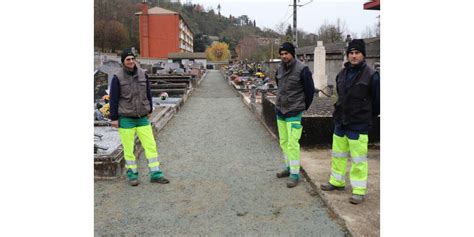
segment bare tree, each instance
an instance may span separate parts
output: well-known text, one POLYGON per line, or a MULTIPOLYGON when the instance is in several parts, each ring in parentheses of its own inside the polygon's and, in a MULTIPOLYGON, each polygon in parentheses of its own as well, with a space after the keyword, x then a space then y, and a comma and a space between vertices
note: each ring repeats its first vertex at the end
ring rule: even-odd
POLYGON ((102 20, 101 20, 94 22, 94 42, 95 46, 100 48, 103 52, 105 50, 106 42, 106 37, 105 28, 106 22, 102 20))
POLYGON ((326 20, 323 25, 322 24, 318 30, 318 40, 322 41, 325 43, 343 42, 345 37, 344 32, 348 30, 345 29, 345 23, 339 19, 337 19, 337 23, 335 24, 330 23, 326 20))
POLYGON ((362 33, 361 34, 361 38, 370 38, 375 37, 375 36, 374 32, 372 28, 368 26, 366 26, 366 27, 362 33))
POLYGON ((371 27, 370 26, 366 26, 366 27, 361 34, 361 37, 364 38, 380 37, 380 15, 375 18, 377 18, 377 22, 371 27))
POLYGON ((105 30, 106 40, 109 44, 112 51, 113 52, 123 46, 124 44, 128 42, 128 35, 127 31, 123 25, 120 22, 113 20, 106 23, 105 30))
POLYGON ((377 21, 375 25, 375 35, 378 37, 380 37, 380 15, 377 16, 377 21))
POLYGON ((345 21, 338 18, 336 21, 336 26, 339 32, 340 32, 344 35, 346 35, 350 32, 349 31, 348 29, 345 21))
POLYGON ((351 38, 354 39, 359 39, 358 34, 359 33, 354 32, 350 32, 349 35, 351 35, 351 38))
POLYGON ((292 42, 293 40, 293 31, 291 25, 288 25, 286 30, 285 33, 284 40, 288 42, 292 42))
POLYGON ((287 24, 283 22, 280 23, 274 26, 274 31, 281 35, 284 35, 285 33, 285 29, 286 31, 287 25, 286 27, 287 24))
POLYGON ((315 45, 317 41, 318 37, 318 36, 312 33, 308 34, 307 32, 298 30, 297 32, 298 34, 298 45, 299 47, 303 47, 313 45, 315 45))
POLYGON ((258 43, 256 38, 254 37, 246 37, 239 41, 239 42, 237 46, 236 47, 236 52, 239 58, 243 59, 248 58, 250 58, 252 55, 257 49, 258 43))

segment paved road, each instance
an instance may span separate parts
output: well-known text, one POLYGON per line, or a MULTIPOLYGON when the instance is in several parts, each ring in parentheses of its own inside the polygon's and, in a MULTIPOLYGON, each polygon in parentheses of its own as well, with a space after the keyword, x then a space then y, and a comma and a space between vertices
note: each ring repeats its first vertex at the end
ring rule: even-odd
POLYGON ((330 216, 319 198, 311 195, 312 191, 310 185, 304 182, 292 189, 286 188, 286 179, 277 179, 274 174, 281 169, 281 154, 278 145, 260 123, 225 82, 218 71, 210 71, 200 86, 182 108, 160 133, 157 140, 163 170, 172 183, 165 185, 148 183, 147 169, 143 157, 139 165, 141 184, 137 187, 128 186, 124 179, 112 181, 95 181, 95 235, 186 236, 280 236, 344 236, 346 232, 330 216))

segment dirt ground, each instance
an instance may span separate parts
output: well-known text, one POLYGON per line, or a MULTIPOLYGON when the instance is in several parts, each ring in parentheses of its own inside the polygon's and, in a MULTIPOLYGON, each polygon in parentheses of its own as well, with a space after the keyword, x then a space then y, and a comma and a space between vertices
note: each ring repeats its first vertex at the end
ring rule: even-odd
POLYGON ((278 144, 254 115, 241 101, 239 97, 225 82, 217 71, 210 71, 201 85, 173 118, 157 136, 158 149, 161 166, 170 183, 165 185, 150 183, 143 153, 139 160, 140 185, 136 187, 129 186, 124 177, 113 181, 96 181, 94 185, 94 223, 95 236, 347 236, 347 231, 337 218, 329 212, 323 201, 316 195, 310 183, 303 181, 296 187, 290 189, 285 186, 288 178, 278 179, 275 174, 281 170, 283 165, 283 157, 278 144))
MULTIPOLYGON (((348 185, 344 191, 325 192, 320 189, 320 185, 328 182, 331 169, 331 151, 330 146, 323 148, 301 149, 301 166, 306 172, 306 178, 316 192, 322 199, 331 211, 342 221, 353 236, 380 236, 380 144, 369 145, 368 158, 369 165, 368 192, 363 203, 358 205, 354 205, 348 202, 351 194, 349 175, 351 164, 350 158, 347 164, 346 183, 348 185)), ((240 93, 243 102, 250 110, 252 107, 248 93, 240 93)), ((257 117, 261 118, 261 109, 257 108, 262 105, 257 104, 254 113, 257 117)), ((264 125, 266 129, 272 136, 274 140, 277 140, 277 134, 274 134, 271 129, 264 125)), ((264 121, 260 120, 263 125, 264 121)))
POLYGON ((349 200, 351 193, 349 175, 351 161, 348 161, 346 177, 346 190, 342 191, 336 191, 328 192, 320 190, 320 185, 328 182, 331 169, 331 149, 317 149, 301 150, 301 163, 310 180, 316 187, 317 192, 325 202, 340 218, 344 220, 346 226, 353 236, 380 236, 380 150, 377 148, 369 148, 368 160, 369 164, 368 192, 364 203, 357 205, 349 204, 349 200))

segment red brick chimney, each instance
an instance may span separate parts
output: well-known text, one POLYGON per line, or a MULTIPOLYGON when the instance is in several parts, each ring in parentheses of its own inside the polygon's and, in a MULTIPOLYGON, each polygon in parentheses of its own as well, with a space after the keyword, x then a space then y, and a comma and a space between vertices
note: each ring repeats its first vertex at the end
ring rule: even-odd
POLYGON ((150 52, 149 51, 149 37, 148 26, 149 28, 148 9, 147 0, 142 0, 142 4, 141 9, 142 7, 142 13, 139 18, 140 24, 139 28, 140 34, 140 51, 141 57, 149 57, 150 52))
POLYGON ((147 0, 142 0, 142 14, 148 14, 148 9, 147 0))

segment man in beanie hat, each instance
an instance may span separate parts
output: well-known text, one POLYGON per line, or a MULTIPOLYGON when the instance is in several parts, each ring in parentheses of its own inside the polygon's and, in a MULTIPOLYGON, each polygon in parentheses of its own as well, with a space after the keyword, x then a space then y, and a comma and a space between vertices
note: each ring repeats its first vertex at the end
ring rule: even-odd
POLYGON ((356 50, 354 51, 359 51, 364 57, 366 56, 365 47, 365 41, 364 43, 363 39, 354 39, 349 42, 348 47, 346 51, 346 55, 349 55, 350 52, 356 50))
POLYGON ((110 117, 112 121, 112 127, 118 128, 119 133, 123 148, 127 171, 127 175, 130 185, 135 186, 139 184, 138 175, 138 166, 134 155, 135 137, 136 132, 144 150, 150 172, 150 181, 163 184, 169 183, 169 180, 163 177, 163 173, 160 169, 156 144, 150 123, 148 117, 151 113, 153 109, 152 99, 149 81, 144 71, 136 66, 135 59, 135 55, 129 50, 124 50, 121 55, 122 69, 115 74, 112 79, 110 93, 110 117))
POLYGON ((298 183, 300 178, 300 147, 299 140, 301 136, 303 128, 301 124, 302 115, 303 111, 308 109, 312 102, 315 90, 311 72, 307 66, 295 58, 295 47, 290 42, 284 42, 279 49, 280 57, 282 61, 276 73, 276 80, 278 87, 275 107, 277 116, 277 124, 279 136, 279 142, 284 158, 284 170, 276 174, 278 178, 290 177, 287 186, 289 188, 295 187, 298 183))
POLYGON ((352 188, 352 195, 349 201, 353 204, 358 204, 363 202, 367 190, 368 168, 367 154, 368 150, 368 132, 371 127, 373 118, 379 115, 380 107, 380 78, 378 73, 365 62, 365 42, 361 39, 355 39, 349 42, 347 50, 347 61, 343 68, 336 77, 338 99, 334 106, 336 107, 333 115, 335 126, 333 137, 331 165, 331 174, 328 183, 320 186, 323 191, 345 190, 345 177, 347 160, 350 154, 352 161, 352 166, 350 172, 350 180, 352 188))

